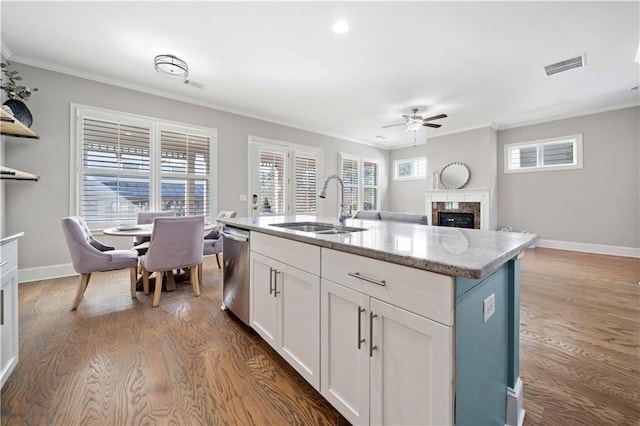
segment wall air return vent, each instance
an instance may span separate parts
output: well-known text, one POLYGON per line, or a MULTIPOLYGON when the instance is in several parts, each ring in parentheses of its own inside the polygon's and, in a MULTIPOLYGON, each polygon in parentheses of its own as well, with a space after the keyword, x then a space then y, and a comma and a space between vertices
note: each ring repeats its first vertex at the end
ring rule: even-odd
POLYGON ((544 68, 546 76, 550 76, 562 72, 567 71, 571 69, 583 67, 585 66, 585 54, 578 56, 545 66, 544 68))

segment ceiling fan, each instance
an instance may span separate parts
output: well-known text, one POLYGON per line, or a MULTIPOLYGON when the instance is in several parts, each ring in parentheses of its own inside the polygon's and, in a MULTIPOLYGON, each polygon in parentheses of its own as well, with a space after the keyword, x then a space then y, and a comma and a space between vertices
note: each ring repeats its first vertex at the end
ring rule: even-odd
POLYGON ((407 114, 403 114, 402 117, 406 119, 405 123, 394 124, 390 125, 383 126, 383 128, 387 128, 396 126, 405 125, 407 131, 415 131, 419 130, 423 126, 437 128, 442 126, 439 124, 429 123, 429 121, 437 120, 438 119, 447 118, 447 114, 440 114, 435 116, 424 118, 417 114, 419 108, 413 108, 411 115, 407 114))

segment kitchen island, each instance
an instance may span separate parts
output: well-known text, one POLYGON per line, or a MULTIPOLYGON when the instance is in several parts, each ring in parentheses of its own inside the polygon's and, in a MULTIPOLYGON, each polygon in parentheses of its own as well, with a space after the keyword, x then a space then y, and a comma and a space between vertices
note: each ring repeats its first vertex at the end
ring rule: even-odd
POLYGON ((365 230, 345 233, 325 234, 281 228, 282 223, 336 223, 336 219, 310 216, 272 216, 268 217, 222 219, 221 223, 250 231, 250 324, 267 342, 352 423, 377 424, 517 424, 522 421, 522 386, 519 376, 519 255, 538 239, 536 235, 349 219, 345 225, 365 230))

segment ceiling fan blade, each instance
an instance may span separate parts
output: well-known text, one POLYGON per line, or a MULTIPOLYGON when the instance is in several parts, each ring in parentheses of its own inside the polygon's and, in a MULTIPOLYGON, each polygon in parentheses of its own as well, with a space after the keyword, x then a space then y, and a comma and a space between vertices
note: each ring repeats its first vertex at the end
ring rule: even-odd
POLYGON ((435 128, 439 128, 442 126, 438 124, 428 123, 423 123, 423 127, 424 126, 435 128))
POLYGON ((411 117, 411 115, 407 114, 404 114, 400 115, 404 118, 406 119, 404 120, 409 120, 411 117))
POLYGON ((430 121, 438 119, 447 118, 447 115, 445 114, 439 114, 441 115, 431 116, 433 117, 424 118, 423 121, 430 121))
POLYGON ((382 128, 386 128, 398 126, 404 125, 407 123, 401 123, 399 124, 394 124, 390 125, 382 126, 382 128))

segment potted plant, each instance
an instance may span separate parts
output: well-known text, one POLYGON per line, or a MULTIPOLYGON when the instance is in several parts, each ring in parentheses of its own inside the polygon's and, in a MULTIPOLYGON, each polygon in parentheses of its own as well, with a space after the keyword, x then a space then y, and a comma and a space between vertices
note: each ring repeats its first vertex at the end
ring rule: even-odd
POLYGON ((3 109, 6 105, 10 110, 12 115, 26 126, 30 127, 33 121, 32 115, 24 103, 30 98, 31 94, 38 91, 38 89, 29 87, 21 84, 22 77, 18 75, 18 71, 14 71, 8 70, 11 64, 7 61, 6 63, 0 63, 0 67, 3 73, 0 88, 5 91, 9 99, 3 104, 3 109))

